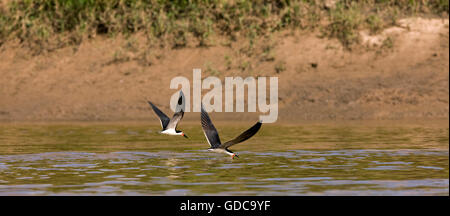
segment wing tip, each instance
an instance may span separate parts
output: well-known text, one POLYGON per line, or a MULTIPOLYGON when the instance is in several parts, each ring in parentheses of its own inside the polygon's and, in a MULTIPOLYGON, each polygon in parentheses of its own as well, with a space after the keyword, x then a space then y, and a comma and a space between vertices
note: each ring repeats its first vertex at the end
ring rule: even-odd
POLYGON ((180 105, 184 104, 183 103, 183 95, 184 94, 180 93, 180 96, 179 96, 177 104, 180 105))
POLYGON ((261 126, 262 126, 263 122, 264 121, 260 120, 255 124, 255 126, 258 127, 258 131, 261 126))
POLYGON ((258 129, 257 128, 258 132, 262 126, 262 122, 260 121, 259 120, 256 124, 256 126, 258 129))
POLYGON ((203 103, 201 103, 201 115, 203 116, 204 115, 208 115, 208 113, 204 108, 203 103))

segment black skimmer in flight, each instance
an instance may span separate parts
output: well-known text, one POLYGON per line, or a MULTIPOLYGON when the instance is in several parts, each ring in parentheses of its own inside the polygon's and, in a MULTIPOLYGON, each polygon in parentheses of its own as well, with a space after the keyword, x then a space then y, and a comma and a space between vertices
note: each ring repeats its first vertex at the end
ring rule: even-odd
POLYGON ((202 104, 201 109, 201 122, 203 131, 206 138, 210 146, 209 151, 228 154, 234 159, 235 155, 237 157, 239 156, 228 149, 228 148, 234 145, 242 142, 248 139, 257 133, 260 128, 262 124, 260 121, 237 137, 233 139, 222 144, 219 137, 218 133, 211 120, 208 114, 204 109, 202 104))
POLYGON ((171 119, 155 106, 152 102, 148 101, 153 110, 159 118, 161 123, 162 131, 160 131, 160 133, 170 135, 180 135, 186 138, 189 138, 181 131, 176 130, 176 128, 179 122, 180 122, 184 115, 184 105, 183 101, 184 99, 184 95, 182 91, 180 91, 180 95, 178 101, 175 113, 171 119))

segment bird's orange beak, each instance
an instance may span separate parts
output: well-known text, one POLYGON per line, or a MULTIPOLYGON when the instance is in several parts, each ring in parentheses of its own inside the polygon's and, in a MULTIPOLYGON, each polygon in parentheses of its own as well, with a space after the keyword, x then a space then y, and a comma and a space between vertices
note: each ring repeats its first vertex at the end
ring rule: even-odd
POLYGON ((183 132, 181 135, 186 138, 188 138, 188 136, 186 136, 183 132))

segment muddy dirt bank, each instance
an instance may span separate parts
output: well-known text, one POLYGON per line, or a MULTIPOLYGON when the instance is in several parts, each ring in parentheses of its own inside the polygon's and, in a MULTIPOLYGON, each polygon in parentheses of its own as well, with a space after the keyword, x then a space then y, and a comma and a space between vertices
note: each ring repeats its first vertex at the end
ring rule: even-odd
MULTIPOLYGON (((240 47, 239 42, 224 46, 220 45, 203 48, 164 49, 154 50, 158 57, 149 65, 133 59, 133 51, 121 49, 126 39, 96 38, 82 43, 80 47, 69 47, 33 57, 25 48, 12 43, 0 46, 0 121, 139 121, 156 120, 144 98, 151 99, 163 110, 170 113, 168 106, 170 96, 177 90, 169 89, 171 79, 176 76, 184 76, 192 80, 192 68, 202 68, 204 77, 214 75, 224 80, 224 76, 277 76, 279 80, 279 122, 294 122, 328 120, 400 120, 423 119, 449 119, 449 46, 448 19, 411 18, 399 21, 399 26, 387 29, 378 35, 371 35, 361 32, 362 44, 360 48, 350 51, 342 47, 338 41, 319 37, 319 33, 303 32, 289 32, 276 34, 274 49, 275 60, 262 60, 258 57, 248 59, 251 70, 242 71, 242 61, 233 52, 240 47), (128 58, 118 58, 118 49, 128 58)), ((215 120, 241 121, 255 120, 260 113, 213 113, 215 120)), ((198 113, 184 115, 188 121, 198 120, 198 113)))

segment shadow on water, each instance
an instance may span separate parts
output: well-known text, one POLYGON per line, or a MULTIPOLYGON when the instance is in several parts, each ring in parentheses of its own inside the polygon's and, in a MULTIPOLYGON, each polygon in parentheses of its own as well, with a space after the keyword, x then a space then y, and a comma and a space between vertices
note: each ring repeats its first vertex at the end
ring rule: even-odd
MULTIPOLYGON (((125 125, 0 125, 0 195, 153 195, 449 195, 449 174, 448 127, 397 127, 281 126, 266 126, 253 138, 241 144, 232 147, 240 154, 240 158, 233 160, 226 156, 206 151, 208 146, 198 126, 182 126, 191 139, 159 135, 157 126, 125 125)), ((246 127, 227 126, 218 128, 223 141, 231 139, 246 127)))

